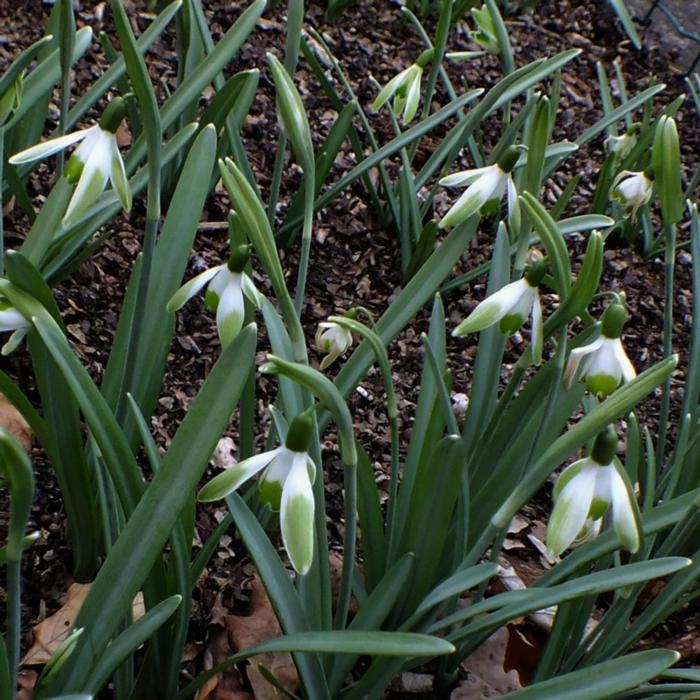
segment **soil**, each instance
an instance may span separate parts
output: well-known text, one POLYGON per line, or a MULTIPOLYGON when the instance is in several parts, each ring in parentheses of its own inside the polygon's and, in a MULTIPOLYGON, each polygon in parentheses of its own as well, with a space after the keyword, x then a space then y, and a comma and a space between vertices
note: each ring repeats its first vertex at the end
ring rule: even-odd
MULTIPOLYGON (((620 29, 606 1, 544 0, 533 11, 513 15, 507 20, 517 65, 573 47, 582 49, 581 57, 562 72, 562 99, 554 137, 571 140, 602 116, 595 64, 600 61, 610 74, 613 60, 619 61, 631 95, 649 86, 654 77, 667 85, 656 104, 668 103, 684 90, 683 76, 671 68, 672 59, 651 29, 644 34, 644 50, 636 53, 620 29)), ((316 218, 304 322, 307 337, 312 338, 318 322, 330 315, 361 303, 378 317, 402 287, 397 235, 380 224, 359 181, 316 218)), ((142 204, 138 203, 131 214, 111 222, 112 234, 102 249, 55 290, 74 348, 98 382, 109 352, 122 297, 140 242, 143 219, 142 204)), ((320 31, 341 63, 360 102, 368 108, 376 93, 370 75, 382 84, 413 61, 423 48, 409 22, 399 19, 398 4, 384 0, 364 0, 332 24, 325 19, 322 5, 308 3, 306 23, 320 31)), ((72 579, 61 495, 40 449, 34 450, 38 485, 29 528, 40 530, 41 538, 24 556, 23 623, 26 631, 56 610, 72 579)), ((613 240, 606 250, 605 288, 624 291, 634 320, 625 331, 626 348, 635 366, 641 370, 662 358, 663 262, 658 258, 645 260, 633 243, 613 240)), ((214 321, 198 300, 181 311, 161 399, 152 426, 158 444, 166 447, 219 350, 214 321)), ((233 531, 228 532, 196 590, 186 675, 201 671, 203 650, 212 634, 212 609, 217 602, 232 612, 245 609, 252 568, 233 531)), ((372 371, 350 399, 357 435, 376 463, 380 489, 388 480, 389 432, 383 409, 381 377, 372 371)), ((244 131, 245 145, 262 191, 268 192, 278 136, 271 80, 264 78, 244 131)), ((0 4, 0 70, 23 46, 40 37, 51 7, 37 1, 3 0, 0 4)), ((413 415, 422 365, 420 333, 428 329, 425 309, 390 347, 402 415, 413 415)), ((546 185, 543 199, 550 207, 574 172, 584 175, 566 216, 587 212, 598 168, 604 157, 603 136, 580 150, 546 185)), ((209 202, 186 277, 223 260, 227 249, 227 198, 220 192, 209 202)), ((676 261, 674 349, 682 354, 672 396, 674 424, 682 391, 691 311, 690 256, 681 245, 676 261)), ((270 9, 230 69, 265 68, 265 51, 284 52, 284 9, 270 9)), ((318 144, 336 116, 302 59, 296 77, 318 144)), ((339 549, 342 532, 341 476, 332 432, 323 436, 332 547, 339 549)), ((677 115, 687 178, 700 164, 699 117, 688 99, 677 115)), ((490 87, 501 75, 495 58, 486 56, 450 69, 455 86, 490 87)), ((148 55, 155 83, 162 89, 175 82, 174 33, 166 33, 148 55)), ((475 348, 470 341, 449 339, 449 355, 456 391, 468 394, 475 348)), ((484 279, 451 293, 447 301, 449 328, 462 319, 484 295, 484 279)), ((241 11, 238 3, 211 0, 203 2, 216 40, 241 11)), ((75 94, 80 94, 105 67, 105 59, 96 48, 80 61, 75 77, 75 94)), ((486 222, 455 273, 471 269, 490 257, 491 226, 486 222)), ((35 390, 25 352, 3 359, 3 367, 33 399, 35 390)), ((9 209, 5 221, 7 247, 17 247, 29 225, 18 208, 9 209)), ((197 512, 198 537, 204 542, 223 516, 222 507, 208 506, 197 512)), ((522 533, 523 547, 508 553, 517 569, 539 564, 539 555, 522 533)), ((79 24, 90 24, 96 32, 108 28, 97 7, 85 3, 78 14, 79 24)), ((530 533, 542 530, 548 497, 545 492, 529 509, 530 533)), ((272 389, 263 378, 258 385, 260 441, 269 418, 264 409, 272 389)), ((50 189, 50 172, 44 167, 31 180, 37 205, 50 189)), ((136 32, 145 30, 151 17, 141 3, 127 3, 136 32)), ((471 49, 465 22, 452 29, 450 49, 471 49)), ((283 182, 280 218, 298 185, 298 172, 283 182)), ((641 420, 654 430, 659 401, 648 401, 640 409, 641 420)), ((509 343, 503 375, 507 377, 523 340, 518 333, 509 343)), ((386 141, 393 136, 382 115, 374 115, 371 124, 386 141)), ((418 152, 418 160, 427 158, 441 134, 426 136, 418 152)), ((293 287, 297 252, 295 247, 282 261, 293 287)), ((355 164, 349 150, 337 160, 335 178, 355 164)), ((496 142, 501 127, 494 120, 484 137, 487 144, 496 142)), ((659 643, 679 635, 678 628, 663 630, 659 643)), ((7 500, 0 500, 0 525, 7 519, 7 500)), ((579 260, 583 240, 574 240, 573 261, 579 260)), ((447 198, 436 199, 436 214, 445 213, 447 198)), ((686 224, 680 227, 680 243, 689 237, 686 224)), ((401 426, 406 438, 411 433, 408 420, 401 426)), ((429 32, 435 17, 424 18, 429 32)), ((436 103, 445 104, 445 95, 437 94, 436 103)), ((262 335, 258 351, 268 347, 262 335)), ((697 660, 697 647, 687 661, 697 660)))

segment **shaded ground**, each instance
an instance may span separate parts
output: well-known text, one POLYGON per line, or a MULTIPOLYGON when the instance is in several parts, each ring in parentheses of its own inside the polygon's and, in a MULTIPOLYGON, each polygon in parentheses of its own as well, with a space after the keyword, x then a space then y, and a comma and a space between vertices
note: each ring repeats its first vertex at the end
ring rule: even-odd
MULTIPOLYGON (((669 57, 652 35, 642 53, 633 52, 605 3, 544 0, 533 13, 508 19, 517 65, 572 47, 582 48, 581 58, 563 72, 561 108, 555 137, 573 139, 602 115, 596 84, 595 61, 601 61, 610 70, 612 59, 620 59, 630 94, 649 86, 652 73, 669 85, 658 102, 668 102, 684 88, 681 77, 669 68, 669 57)), ((313 337, 318 320, 360 303, 379 315, 401 288, 397 236, 379 225, 359 182, 342 198, 333 202, 316 220, 304 321, 308 338, 313 337)), ((138 205, 130 216, 117 221, 107 245, 56 291, 73 343, 94 376, 99 378, 107 357, 126 280, 139 246, 142 211, 138 205)), ((369 75, 383 83, 413 60, 423 48, 409 24, 399 19, 396 5, 376 0, 349 10, 336 25, 326 24, 321 6, 310 4, 306 22, 323 32, 363 105, 369 106, 375 94, 369 75)), ((42 532, 41 540, 25 556, 25 630, 56 609, 72 578, 60 495, 41 453, 36 451, 38 489, 31 524, 42 532)), ((627 349, 636 367, 641 370, 661 358, 663 272, 661 260, 644 261, 628 243, 613 243, 606 252, 606 286, 624 290, 635 320, 626 330, 627 349)), ((153 430, 159 444, 167 445, 219 349, 212 317, 195 300, 179 316, 178 333, 153 430)), ((212 609, 216 603, 234 612, 245 608, 250 572, 245 556, 232 531, 223 542, 196 591, 189 672, 200 670, 203 644, 212 634, 212 609)), ((371 373, 351 399, 357 434, 372 456, 380 485, 388 478, 389 442, 379 375, 371 373)), ((274 99, 269 80, 263 81, 243 136, 262 191, 269 187, 277 134, 274 99)), ((428 328, 425 311, 390 347, 406 439, 409 434, 422 363, 420 333, 428 328)), ((0 6, 0 66, 29 41, 39 36, 47 18, 43 4, 6 0, 0 6)), ((585 175, 567 214, 586 213, 603 151, 602 136, 584 149, 547 183, 544 200, 551 206, 574 171, 585 175)), ((228 203, 220 194, 208 208, 187 275, 221 261, 227 248, 225 222, 228 203)), ((281 55, 285 26, 280 9, 269 12, 231 70, 265 66, 264 52, 272 47, 281 55)), ((683 378, 690 312, 689 255, 681 249, 678 258, 675 310, 676 348, 682 353, 677 382, 683 378)), ((334 548, 338 548, 342 529, 341 481, 333 434, 326 434, 324 455, 329 498, 329 529, 334 548)), ((325 134, 335 116, 301 60, 298 81, 318 141, 325 134)), ((495 59, 487 56, 451 71, 456 86, 489 87, 500 77, 495 59)), ((467 342, 450 340, 449 350, 455 390, 468 393, 476 347, 467 342)), ((687 104, 677 115, 688 173, 698 166, 698 117, 687 104)), ((448 325, 455 326, 485 293, 482 279, 448 297, 448 325)), ((173 34, 159 42, 150 55, 157 85, 174 81, 173 34)), ((490 256, 491 224, 485 222, 474 246, 464 253, 460 271, 470 269, 490 256)), ((205 3, 215 37, 229 27, 239 10, 219 0, 205 3)), ((15 354, 3 365, 32 394, 33 384, 25 358, 15 354)), ((222 516, 221 508, 207 507, 198 514, 198 535, 204 541, 222 516)), ((100 73, 100 54, 83 60, 75 78, 79 89, 100 73)), ((17 211, 9 211, 7 221, 9 248, 17 245, 28 225, 17 211)), ((540 560, 529 543, 509 555, 524 571, 540 560)), ((264 437, 266 399, 271 391, 264 378, 259 382, 260 440, 264 437)), ((451 49, 472 49, 464 23, 451 34, 451 49)), ((93 8, 85 7, 78 17, 98 31, 103 27, 93 8)), ((151 18, 136 4, 132 14, 136 27, 143 32, 151 18)), ((37 197, 46 193, 48 171, 42 171, 33 183, 37 197)), ((518 334, 508 346, 507 364, 516 360, 522 340, 518 334)), ((419 149, 419 159, 428 157, 438 139, 428 135, 419 149)), ((355 159, 348 150, 336 162, 339 173, 352 167, 355 159)), ((284 181, 283 206, 299 183, 294 176, 284 181)), ((653 429, 656 407, 650 403, 640 413, 653 429)), ((294 250, 283 263, 293 281, 296 271, 294 250)), ((500 126, 494 122, 485 136, 488 144, 498 139, 500 126)), ((535 503, 530 517, 535 531, 543 510, 535 503)), ((382 117, 373 117, 372 124, 390 139, 382 117)), ((448 204, 445 195, 435 200, 439 215, 448 204)), ((581 240, 574 247, 573 256, 580 256, 581 240)), ((664 633, 669 639, 678 633, 671 628, 664 633)), ((261 336, 260 353, 268 347, 261 336)))

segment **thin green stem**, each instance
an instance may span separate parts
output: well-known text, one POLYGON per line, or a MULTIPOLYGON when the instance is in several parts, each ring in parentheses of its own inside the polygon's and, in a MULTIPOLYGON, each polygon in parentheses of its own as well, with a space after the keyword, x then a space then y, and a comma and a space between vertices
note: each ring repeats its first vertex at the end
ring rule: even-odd
POLYGON ((281 181, 285 162, 287 138, 285 133, 282 130, 279 135, 278 147, 276 153, 271 182, 269 199, 267 211, 268 220, 271 226, 274 224, 281 185, 281 181))
POLYGON ((133 392, 131 384, 137 362, 144 361, 139 355, 139 347, 144 326, 144 320, 146 312, 145 303, 147 298, 156 239, 159 225, 159 220, 147 219, 145 229, 142 256, 137 285, 136 298, 125 364, 118 396, 116 416, 120 423, 126 418, 128 410, 127 392, 133 392))
MULTIPOLYGON (((664 270, 665 270, 664 291, 663 347, 663 358, 669 357, 673 350, 672 344, 674 293, 674 284, 676 229, 675 224, 669 224, 664 227, 665 247, 664 270)), ((664 383, 659 416, 659 422, 658 437, 656 449, 656 459, 658 468, 663 469, 670 405, 671 377, 669 376, 664 383)))
POLYGON ((314 188, 314 172, 305 173, 304 184, 304 217, 302 233, 301 249, 294 306, 296 314, 300 315, 303 304, 307 277, 311 243, 313 222, 315 193, 314 188))
POLYGON ((5 253, 4 240, 4 224, 3 207, 4 203, 3 198, 2 185, 4 174, 4 127, 0 124, 0 277, 4 276, 4 257, 5 253))
POLYGON ((7 616, 7 648, 10 684, 11 689, 16 688, 17 674, 19 664, 21 629, 21 559, 7 561, 6 568, 7 616))

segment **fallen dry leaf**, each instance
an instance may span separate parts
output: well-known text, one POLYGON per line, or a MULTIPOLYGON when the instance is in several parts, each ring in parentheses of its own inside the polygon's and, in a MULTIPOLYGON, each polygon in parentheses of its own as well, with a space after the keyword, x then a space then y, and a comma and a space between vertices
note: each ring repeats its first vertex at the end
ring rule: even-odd
MULTIPOLYGON (((53 615, 45 619, 33 628, 34 643, 21 661, 21 665, 41 665, 47 663, 53 654, 65 640, 71 631, 76 618, 91 587, 90 583, 86 584, 72 583, 68 589, 65 601, 60 609, 53 615)), ((135 621, 145 614, 145 608, 142 594, 138 593, 133 602, 132 613, 135 621)))
POLYGON ((31 448, 32 440, 32 432, 28 424, 24 418, 11 403, 4 394, 0 393, 0 426, 14 436, 27 451, 31 448))
MULTIPOLYGON (((263 641, 280 636, 282 632, 262 582, 256 572, 252 580, 251 601, 251 613, 247 616, 239 616, 231 615, 227 617, 227 626, 231 648, 236 651, 244 649, 263 641)), ((264 665, 280 683, 283 687, 294 693, 299 686, 299 679, 290 653, 268 653, 253 657, 246 670, 256 700, 286 700, 285 695, 269 683, 258 670, 258 665, 264 665)))
MULTIPOLYGON (((255 700, 251 694, 243 690, 239 673, 235 667, 229 667, 211 678, 198 690, 195 700, 255 700)), ((230 646, 228 632, 224 629, 215 625, 211 629, 216 630, 209 635, 203 658, 203 670, 209 670, 223 661, 233 653, 230 646)))
POLYGON ((500 628, 469 656, 462 663, 462 667, 468 672, 469 676, 467 680, 462 682, 450 695, 450 700, 480 700, 484 698, 499 697, 507 693, 522 688, 517 671, 511 670, 506 672, 504 667, 507 647, 509 640, 509 633, 507 628, 500 628))

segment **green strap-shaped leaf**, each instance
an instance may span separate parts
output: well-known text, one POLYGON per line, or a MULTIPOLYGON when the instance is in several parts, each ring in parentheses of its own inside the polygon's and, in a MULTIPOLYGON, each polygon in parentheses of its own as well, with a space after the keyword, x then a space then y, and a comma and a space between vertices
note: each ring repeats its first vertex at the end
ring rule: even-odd
POLYGON ((159 469, 108 555, 93 584, 76 621, 76 627, 83 627, 84 631, 71 657, 71 663, 47 689, 48 693, 81 691, 88 686, 92 669, 119 628, 134 597, 151 570, 181 513, 203 473, 222 433, 228 424, 254 362, 256 327, 252 324, 245 328, 224 351, 212 369, 175 435, 159 469))
POLYGON ((680 658, 678 652, 660 649, 641 652, 573 672, 550 680, 535 684, 525 689, 502 696, 511 700, 602 700, 616 696, 623 691, 634 688, 639 684, 654 678, 680 658))
POLYGON ((217 673, 250 657, 261 653, 286 651, 290 652, 301 651, 336 654, 348 654, 378 656, 394 656, 407 658, 424 656, 433 657, 452 653, 455 649, 450 643, 436 637, 421 634, 393 632, 343 630, 345 631, 298 633, 263 642, 233 656, 211 669, 199 675, 196 680, 185 688, 179 697, 186 697, 217 673))
POLYGON ((0 472, 8 484, 11 496, 10 505, 10 515, 7 533, 6 561, 18 561, 24 548, 25 532, 30 511, 34 490, 34 479, 31 464, 25 451, 13 436, 3 428, 0 428, 0 472))
POLYGON ((140 646, 149 640, 156 631, 170 618, 181 603, 182 599, 180 595, 173 595, 148 610, 144 616, 127 627, 109 646, 92 671, 88 686, 90 693, 87 697, 97 694, 107 683, 114 672, 124 660, 140 646))
POLYGON ((530 192, 525 192, 520 198, 522 204, 545 247, 554 275, 560 300, 565 300, 568 295, 571 284, 571 271, 569 254, 562 237, 557 230, 556 223, 541 203, 530 192))

